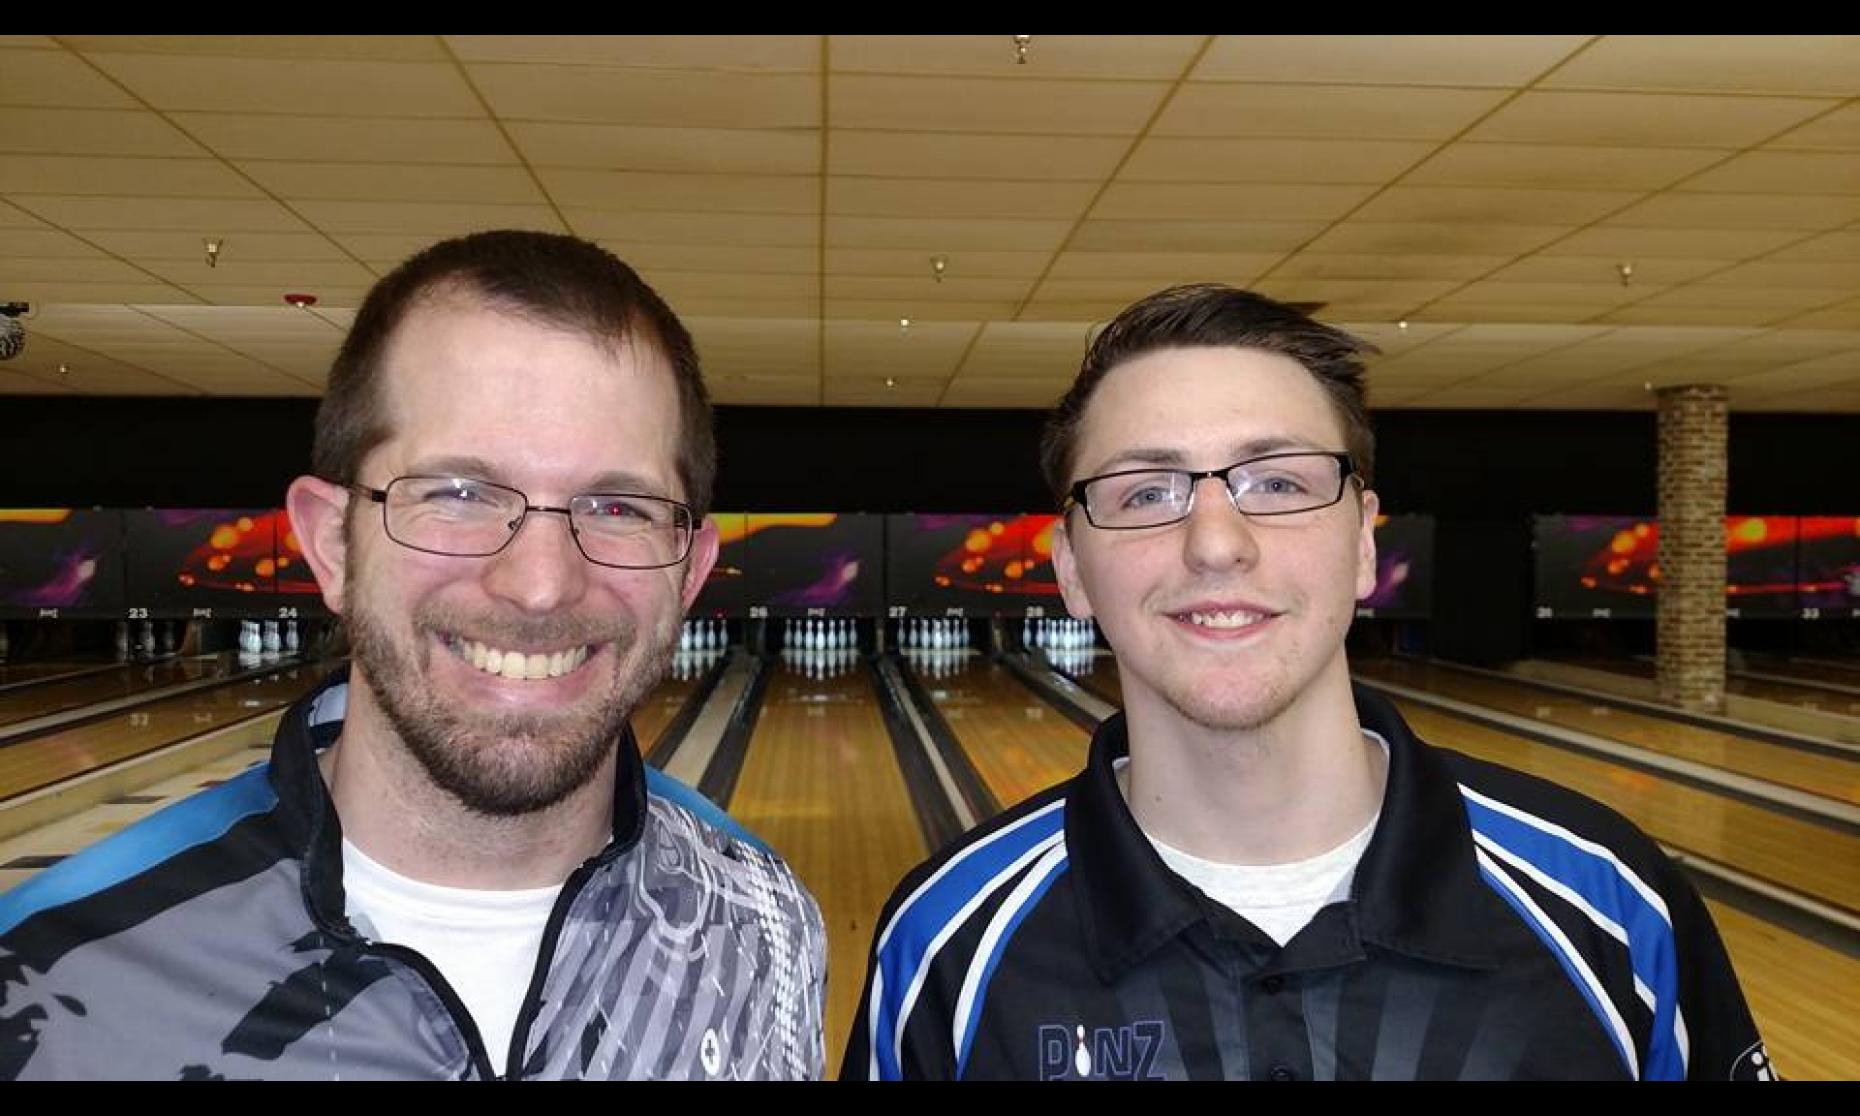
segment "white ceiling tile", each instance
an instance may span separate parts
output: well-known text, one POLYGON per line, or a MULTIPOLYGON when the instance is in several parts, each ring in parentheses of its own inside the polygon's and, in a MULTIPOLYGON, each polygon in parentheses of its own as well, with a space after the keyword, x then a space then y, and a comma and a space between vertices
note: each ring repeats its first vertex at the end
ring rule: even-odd
POLYGON ((76 55, 62 50, 30 50, 0 49, 0 105, 66 108, 98 108, 135 109, 139 107, 131 96, 76 55))
POLYGON ((1813 152, 1765 150, 1745 153, 1686 182, 1684 189, 1711 192, 1860 195, 1860 152, 1813 152))
POLYGON ((94 52, 85 57, 153 107, 161 110, 283 113, 355 116, 478 117, 483 109, 455 67, 446 63, 335 60, 94 52))
POLYGON ((446 54, 437 37, 426 35, 285 35, 78 35, 62 37, 67 45, 83 53, 122 52, 279 59, 310 58, 354 60, 437 62, 446 60, 446 54))
POLYGON ((1042 273, 1052 257, 1050 252, 970 249, 957 253, 930 254, 920 249, 907 248, 829 248, 825 255, 825 265, 829 275, 873 275, 934 276, 933 257, 938 255, 945 260, 945 277, 1035 278, 1042 273))
POLYGON ((1504 94, 1494 90, 1311 85, 1217 84, 1194 82, 1176 92, 1150 133, 1170 137, 1356 138, 1386 140, 1445 140, 1454 136, 1502 101, 1504 94))
POLYGON ((1117 35, 1034 35, 1027 45, 1027 62, 1020 65, 1013 36, 890 35, 886 36, 831 36, 831 62, 835 74, 860 73, 936 75, 1007 78, 1024 81, 1081 78, 1173 80, 1179 76, 1207 40, 1204 36, 1117 35))
POLYGON ((475 62, 466 66, 478 88, 497 116, 514 120, 715 128, 772 128, 819 127, 821 110, 818 75, 713 71, 622 69, 475 62))
POLYGON ((1444 149, 1406 176, 1405 182, 1412 185, 1525 187, 1569 189, 1648 190, 1664 188, 1724 158, 1724 152, 1710 149, 1680 148, 1540 145, 1458 142, 1444 149))
POLYGON ((1096 192, 1092 184, 1082 183, 886 178, 833 176, 827 182, 827 208, 830 213, 853 216, 904 217, 1050 218, 1073 219, 1080 217, 1096 192))
POLYGON ((751 246, 807 246, 819 243, 819 220, 807 215, 708 212, 636 212, 579 208, 566 211, 577 235, 632 242, 694 245, 741 244, 751 246))
POLYGON ((671 69, 758 71, 818 71, 820 64, 820 36, 793 35, 453 35, 444 37, 456 57, 468 62, 522 62, 671 69))
POLYGON ((1374 197, 1352 216, 1356 220, 1384 223, 1448 223, 1537 225, 1556 223, 1575 225, 1591 223, 1644 197, 1640 191, 1566 190, 1495 187, 1453 187, 1396 185, 1374 197))
POLYGON ((857 75, 836 75, 829 84, 830 118, 834 126, 854 129, 967 133, 1016 133, 1132 136, 1139 132, 1169 90, 1166 83, 1024 80, 857 75))
POLYGON ((1333 220, 1343 216, 1373 193, 1374 188, 1366 185, 1286 185, 1114 182, 1106 189, 1091 212, 1094 218, 1119 219, 1145 218, 1176 219, 1333 220))
POLYGON ((1217 80, 1351 84, 1497 87, 1521 86, 1539 77, 1585 44, 1586 36, 1307 35, 1221 35, 1192 75, 1197 80, 1217 80))
POLYGON ((1539 144, 1543 143, 1596 145, 1742 148, 1761 143, 1839 103, 1828 99, 1571 92, 1534 89, 1513 100, 1466 135, 1471 140, 1539 144))
POLYGON ((236 165, 273 195, 288 200, 352 200, 368 202, 461 202, 515 205, 541 205, 545 199, 528 171, 516 166, 453 166, 377 163, 321 163, 246 161, 236 165))
POLYGON ((1804 150, 1860 151, 1860 104, 1850 104, 1808 122, 1771 142, 1770 147, 1777 149, 1804 150))
POLYGON ((1573 88, 1726 92, 1741 94, 1820 94, 1845 97, 1860 94, 1860 40, 1850 36, 1713 35, 1660 35, 1610 35, 1557 70, 1543 84, 1555 88, 1573 88))
POLYGON ((261 196, 261 191, 222 163, 211 158, 113 158, 89 156, 20 156, 0 157, 0 191, 10 195, 105 195, 146 198, 255 198, 261 196))
POLYGON ((750 129, 667 127, 508 121, 506 127, 530 164, 540 167, 569 167, 641 171, 760 174, 815 174, 820 169, 821 132, 809 127, 750 129))
POLYGON ((578 169, 542 169, 536 173, 557 205, 572 208, 660 211, 702 211, 797 214, 818 214, 820 207, 820 179, 812 176, 790 176, 650 173, 578 169))
POLYGON ((1249 252, 1182 251, 1178 252, 1137 252, 1082 250, 1073 247, 1054 260, 1050 275, 1054 278, 1115 278, 1123 276, 1140 277, 1162 286, 1164 282, 1181 283, 1200 281, 1244 284, 1267 271, 1284 256, 1279 251, 1249 252))
POLYGON ((1436 149, 1431 142, 1307 139, 1200 139, 1150 138, 1142 141, 1120 173, 1124 181, 1332 183, 1383 184, 1402 174, 1436 149))
POLYGON ((305 222, 272 200, 173 198, 140 198, 42 195, 14 200, 42 219, 81 233, 90 230, 167 231, 197 231, 204 235, 222 235, 243 232, 300 232, 306 230, 305 222))
POLYGON ((8 155, 78 155, 200 157, 208 152, 154 112, 124 110, 15 107, 0 113, 0 151, 8 155))
POLYGON ((1390 254, 1413 253, 1427 255, 1516 255, 1537 250, 1570 231, 1566 226, 1494 224, 1488 225, 1445 223, 1374 223, 1354 220, 1334 227, 1305 247, 1310 252, 1349 254, 1390 254))
POLYGON ((966 134, 919 134, 835 129, 827 158, 831 174, 929 178, 1099 181, 1110 174, 1130 147, 1125 138, 1074 136, 1017 136, 966 134))
POLYGON ((433 163, 473 166, 514 164, 517 156, 489 119, 421 119, 386 117, 326 116, 209 112, 177 112, 169 117, 213 152, 230 160, 273 160, 336 163, 433 163))
POLYGON ((293 207, 318 228, 331 233, 430 233, 433 238, 489 229, 522 228, 564 232, 552 209, 541 205, 508 205, 480 203, 333 200, 302 200, 293 202, 293 207))
POLYGON ((1293 251, 1325 230, 1322 222, 1271 221, 1111 220, 1090 219, 1080 224, 1067 247, 1077 252, 1205 252, 1250 254, 1293 251))

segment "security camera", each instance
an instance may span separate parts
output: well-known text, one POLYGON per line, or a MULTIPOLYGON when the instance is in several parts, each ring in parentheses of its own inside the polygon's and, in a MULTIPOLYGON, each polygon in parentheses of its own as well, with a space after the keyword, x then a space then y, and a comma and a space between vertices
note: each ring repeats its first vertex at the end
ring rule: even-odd
POLYGON ((29 304, 22 302, 0 303, 0 361, 15 358, 25 348, 25 330, 18 320, 19 316, 29 312, 30 308, 29 304))

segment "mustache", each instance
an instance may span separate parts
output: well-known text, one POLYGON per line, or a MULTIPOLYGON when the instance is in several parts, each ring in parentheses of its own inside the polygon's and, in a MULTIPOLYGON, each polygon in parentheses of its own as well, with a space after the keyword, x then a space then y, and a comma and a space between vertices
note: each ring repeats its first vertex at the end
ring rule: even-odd
POLYGON ((505 645, 627 643, 640 633, 639 626, 622 616, 590 616, 571 614, 527 615, 519 613, 466 613, 442 607, 429 606, 417 610, 412 618, 415 629, 458 634, 473 639, 505 645))

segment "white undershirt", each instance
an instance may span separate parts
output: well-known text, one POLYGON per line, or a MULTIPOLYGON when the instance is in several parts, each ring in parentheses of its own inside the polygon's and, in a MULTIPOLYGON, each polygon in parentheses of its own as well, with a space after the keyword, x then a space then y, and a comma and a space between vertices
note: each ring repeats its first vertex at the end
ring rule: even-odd
MULTIPOLYGON (((1356 867, 1373 836, 1381 807, 1362 829, 1339 846, 1310 858, 1280 865, 1238 865, 1207 860, 1175 848, 1145 833, 1167 867, 1212 899, 1228 907, 1283 946, 1302 930, 1321 908, 1350 896, 1356 867)), ((1387 752, 1388 745, 1378 734, 1364 732, 1387 752)))
POLYGON ((403 876, 374 861, 346 839, 343 843, 344 881, 348 917, 366 938, 415 949, 434 965, 459 996, 477 1026, 493 1066, 503 1075, 514 1026, 533 974, 551 910, 561 887, 500 891, 473 890, 434 885, 403 876))

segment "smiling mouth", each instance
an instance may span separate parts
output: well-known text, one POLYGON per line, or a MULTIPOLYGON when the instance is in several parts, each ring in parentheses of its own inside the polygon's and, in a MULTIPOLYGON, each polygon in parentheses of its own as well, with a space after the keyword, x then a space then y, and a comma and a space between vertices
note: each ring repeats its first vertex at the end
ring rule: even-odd
POLYGON ((511 680, 537 680, 561 677, 579 669, 598 648, 594 645, 586 645, 549 652, 526 652, 496 648, 455 635, 446 634, 439 637, 455 657, 483 673, 511 680))
POLYGON ((1253 626, 1272 618, 1274 614, 1240 609, 1228 610, 1203 610, 1172 614, 1174 619, 1192 626, 1212 630, 1238 630, 1253 626))

